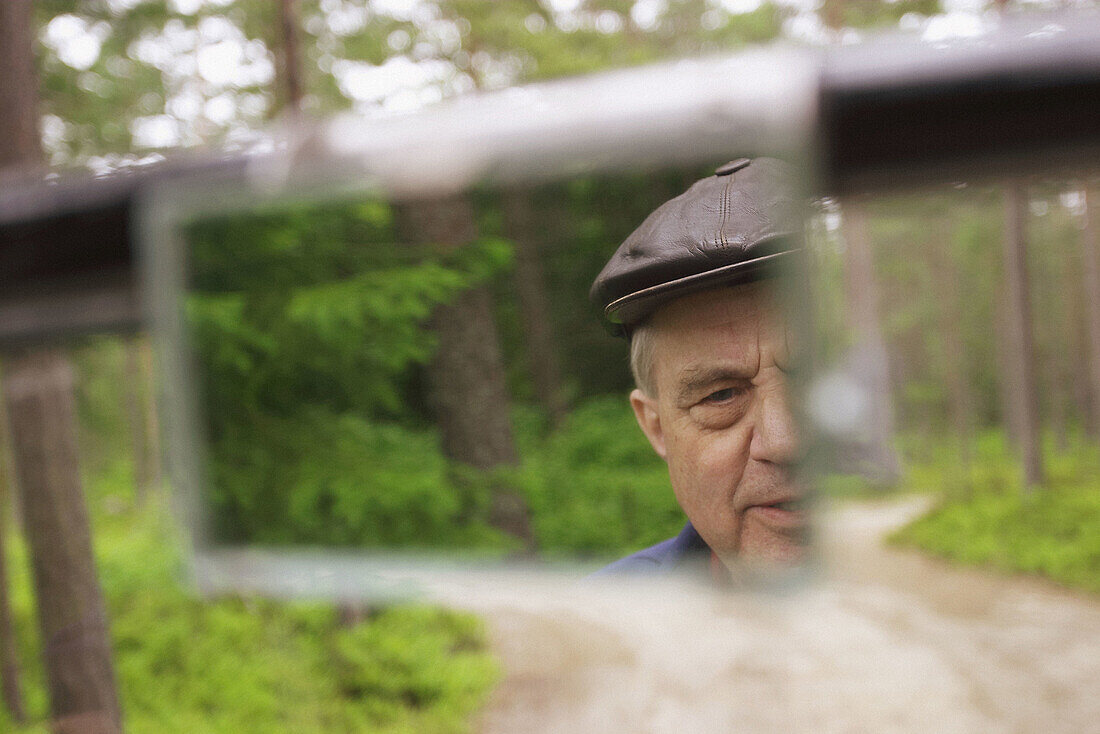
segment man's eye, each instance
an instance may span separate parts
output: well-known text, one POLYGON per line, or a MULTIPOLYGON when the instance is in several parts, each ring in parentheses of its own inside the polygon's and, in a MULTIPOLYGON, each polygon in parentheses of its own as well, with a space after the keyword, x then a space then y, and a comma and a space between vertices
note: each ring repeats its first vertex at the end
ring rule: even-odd
POLYGON ((720 403, 731 399, 737 395, 738 391, 734 388, 726 388, 712 393, 703 399, 702 403, 720 403))

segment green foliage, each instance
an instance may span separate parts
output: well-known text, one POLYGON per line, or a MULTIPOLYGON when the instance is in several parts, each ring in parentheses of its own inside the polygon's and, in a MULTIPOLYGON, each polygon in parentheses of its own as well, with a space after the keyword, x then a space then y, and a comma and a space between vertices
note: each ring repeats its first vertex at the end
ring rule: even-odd
POLYGON ((409 608, 384 612, 372 623, 341 631, 334 639, 333 663, 339 688, 343 695, 366 699, 368 714, 379 720, 398 722, 409 719, 409 712, 431 711, 431 715, 412 720, 412 730, 465 731, 464 719, 483 702, 487 682, 495 681, 496 669, 493 661, 480 652, 484 644, 482 627, 476 619, 433 608, 409 608))
MULTIPOLYGON (((299 69, 306 112, 322 115, 349 109, 377 109, 384 99, 358 96, 347 82, 347 70, 371 71, 394 59, 429 68, 424 92, 442 97, 469 91, 727 50, 776 38, 790 10, 767 1, 750 13, 732 14, 705 0, 673 0, 644 28, 631 20, 631 3, 620 0, 584 0, 573 10, 554 10, 535 0, 444 0, 387 12, 362 2, 298 2, 299 69)), ((119 163, 134 156, 137 143, 163 148, 154 138, 142 143, 136 131, 147 122, 169 134, 170 145, 234 143, 243 129, 257 129, 286 106, 284 85, 279 79, 283 41, 277 3, 266 0, 232 0, 203 4, 190 13, 165 0, 119 3, 101 1, 47 0, 34 4, 39 28, 64 14, 101 42, 97 57, 80 60, 68 58, 51 38, 38 49, 43 111, 48 117, 46 146, 54 165, 119 163), (227 76, 196 65, 202 51, 224 42, 239 50, 248 73, 227 76)), ((922 0, 904 0, 899 9, 928 4, 922 0)))
MULTIPOLYGON (((472 547, 494 552, 513 550, 516 542, 490 526, 491 496, 500 483, 518 487, 527 496, 541 552, 611 554, 642 547, 672 535, 684 521, 669 491, 666 471, 637 429, 622 393, 630 382, 622 342, 608 338, 586 303, 591 270, 651 209, 683 187, 685 173, 600 180, 579 179, 532 193, 534 209, 547 219, 538 230, 546 241, 546 276, 557 297, 549 316, 571 337, 560 339, 578 410, 551 436, 536 418, 519 428, 524 465, 517 471, 481 475, 445 461, 419 370, 432 354, 435 336, 423 323, 434 307, 474 284, 492 283, 497 291, 507 361, 516 395, 528 395, 524 337, 509 279, 498 277, 510 267, 512 245, 505 240, 498 201, 489 193, 477 194, 479 225, 486 237, 450 252, 399 244, 392 208, 380 203, 306 204, 203 220, 190 227, 193 289, 187 303, 198 367, 209 452, 210 503, 214 534, 222 541, 392 547, 472 547)), ((522 407, 520 415, 535 416, 537 411, 522 407)))
MULTIPOLYGON (((684 191, 693 181, 714 171, 703 167, 690 171, 675 170, 596 177, 576 177, 568 181, 540 187, 528 194, 536 216, 536 231, 530 244, 537 250, 546 290, 552 297, 548 317, 552 324, 564 379, 572 403, 607 394, 623 394, 631 389, 626 340, 610 338, 600 322, 600 314, 587 298, 592 281, 619 244, 659 205, 684 191)), ((510 279, 498 283, 499 324, 506 362, 514 367, 510 385, 515 396, 524 397, 532 394, 527 380, 525 334, 517 312, 516 284, 510 279)), ((484 232, 506 238, 499 216, 484 216, 484 232)), ((499 206, 490 200, 484 206, 491 211, 499 206)))
POLYGON ((1050 435, 1044 449, 1048 481, 1044 487, 1025 494, 1019 464, 1001 431, 989 430, 974 435, 965 461, 954 443, 912 432, 897 442, 906 462, 903 480, 891 488, 876 487, 856 475, 827 475, 818 486, 830 497, 878 497, 888 493, 932 493, 939 498, 936 506, 928 513, 895 533, 890 539, 892 543, 918 548, 963 564, 984 566, 1004 571, 1036 574, 1068 586, 1100 594, 1100 448, 1085 436, 1076 435, 1068 447, 1060 448, 1050 435))
MULTIPOLYGON (((97 559, 111 623, 115 661, 127 732, 197 732, 245 734, 252 732, 468 732, 470 717, 482 704, 498 676, 497 664, 485 651, 485 634, 478 620, 464 614, 436 609, 403 606, 381 610, 364 622, 346 627, 332 607, 314 604, 288 604, 236 597, 207 602, 194 598, 181 583, 183 574, 175 532, 160 505, 96 517, 97 559)), ((9 552, 15 615, 26 674, 24 688, 34 724, 16 728, 0 710, 0 730, 28 734, 46 731, 47 702, 37 658, 31 594, 24 546, 12 541, 9 552)), ((108 493, 126 495, 128 486, 105 487, 108 493)))
POLYGON ((1022 491, 1018 464, 1006 450, 1002 435, 987 433, 977 443, 975 458, 963 469, 942 459, 913 467, 908 484, 942 492, 944 500, 928 514, 896 533, 892 541, 926 550, 962 563, 989 566, 1005 571, 1038 574, 1069 586, 1100 594, 1100 479, 1100 451, 1091 442, 1081 441, 1067 451, 1058 452, 1047 446, 1049 485, 1027 494, 1022 491))
POLYGON ((635 551, 676 534, 686 521, 672 494, 666 465, 656 456, 636 424, 624 397, 610 396, 586 402, 571 413, 565 424, 526 456, 521 481, 531 508, 538 542, 546 555, 587 555, 607 557, 635 551))
POLYGON ((225 525, 218 530, 220 539, 264 543, 308 543, 392 548, 403 547, 465 549, 496 553, 517 549, 515 540, 488 526, 491 487, 500 481, 519 488, 529 503, 539 552, 545 557, 613 556, 645 547, 675 534, 685 522, 669 487, 667 471, 639 430, 624 398, 604 397, 579 405, 560 428, 544 436, 542 418, 535 410, 521 409, 515 422, 523 450, 520 470, 485 473, 447 465, 434 430, 414 430, 391 424, 374 424, 353 416, 334 417, 317 413, 313 423, 263 423, 247 436, 226 442, 224 451, 236 460, 216 465, 213 483, 232 495, 243 486, 244 492, 210 508, 225 525))
POLYGON ((1050 489, 1031 495, 1007 494, 979 494, 968 500, 958 500, 943 504, 927 516, 904 529, 895 538, 897 542, 918 547, 966 564, 989 565, 1005 571, 1040 574, 1065 585, 1100 593, 1100 492, 1095 484, 1077 489, 1050 489))
POLYGON ((490 491, 487 481, 461 481, 442 455, 435 430, 406 428, 392 423, 371 422, 353 414, 335 414, 319 408, 288 419, 262 416, 226 428, 210 464, 211 509, 216 537, 223 541, 280 544, 313 544, 382 547, 475 547, 508 550, 515 542, 488 525, 490 491))
MULTIPOLYGON (((119 159, 135 153, 134 122, 158 116, 180 135, 183 145, 217 141, 232 125, 225 120, 217 121, 202 112, 202 103, 220 96, 235 103, 234 123, 255 127, 264 121, 273 97, 269 78, 253 72, 243 85, 206 83, 194 71, 181 73, 180 65, 193 61, 199 26, 214 15, 227 20, 235 27, 243 25, 246 12, 253 25, 272 33, 276 27, 272 3, 240 0, 228 8, 209 5, 193 15, 179 12, 165 0, 147 0, 136 3, 109 3, 102 0, 46 0, 34 3, 37 23, 43 30, 56 17, 67 14, 78 20, 101 41, 100 52, 86 69, 68 65, 47 43, 39 46, 38 64, 43 114, 47 116, 47 150, 54 165, 84 164, 95 158, 119 159), (181 114, 172 101, 186 99, 189 107, 199 102, 197 110, 181 114), (156 52, 137 52, 143 42, 159 47, 156 52)), ((259 43, 260 58, 253 58, 250 63, 269 64, 266 54, 272 40, 264 35, 249 35, 241 40, 259 43)))
POLYGON ((826 0, 826 5, 840 6, 841 26, 864 29, 871 28, 882 28, 896 25, 903 16, 912 13, 927 16, 933 15, 940 11, 940 4, 938 0, 896 0, 892 2, 881 2, 877 0, 826 0))
POLYGON ((489 237, 448 251, 397 245, 391 208, 378 202, 302 206, 203 220, 189 228, 193 289, 185 305, 198 367, 209 455, 214 532, 221 540, 390 546, 409 544, 510 546, 505 537, 487 527, 489 490, 485 482, 457 482, 439 451, 437 436, 423 427, 427 421, 425 401, 415 381, 418 368, 432 356, 436 336, 423 325, 436 306, 507 271, 512 260, 510 243, 489 237))
MULTIPOLYGON (((287 416, 305 405, 324 405, 333 410, 399 414, 403 409, 398 391, 411 366, 426 362, 434 347, 434 335, 421 327, 435 306, 507 270, 512 256, 508 244, 490 237, 452 251, 435 254, 396 244, 389 208, 379 202, 308 205, 270 213, 241 214, 198 222, 190 228, 192 291, 186 306, 195 350, 202 356, 200 382, 205 401, 213 405, 234 405, 248 415, 233 416, 246 421, 256 413, 287 416)), ((213 424, 208 427, 217 439, 223 426, 213 424)), ((225 414, 211 411, 211 419, 225 414)))
POLYGON ((579 405, 560 428, 544 436, 542 418, 534 411, 522 410, 516 422, 523 450, 521 469, 487 474, 450 466, 441 453, 435 431, 371 423, 350 415, 335 417, 316 412, 312 423, 265 421, 254 424, 243 437, 228 437, 221 450, 235 461, 216 463, 213 485, 225 489, 210 510, 224 525, 217 530, 221 540, 267 543, 317 543, 333 545, 467 549, 496 553, 516 550, 516 541, 488 525, 491 489, 499 481, 519 488, 528 502, 541 555, 610 557, 645 547, 675 534, 685 521, 668 485, 667 470, 638 430, 625 399, 608 396, 579 405))
POLYGON ((82 469, 87 477, 95 476, 106 470, 116 457, 123 454, 129 447, 127 441, 129 430, 124 390, 134 388, 121 378, 124 373, 125 341, 121 339, 100 339, 92 341, 71 352, 76 378, 75 393, 81 451, 82 469))
MULTIPOLYGON (((442 454, 436 429, 418 422, 404 423, 306 405, 283 416, 252 412, 248 420, 223 420, 221 438, 209 465, 211 485, 218 490, 207 497, 218 537, 227 542, 433 548, 501 555, 518 549, 516 540, 488 525, 492 488, 503 483, 518 489, 528 501, 539 551, 546 557, 613 557, 645 547, 675 534, 685 522, 669 487, 666 465, 656 457, 636 424, 624 395, 594 397, 581 402, 560 427, 550 431, 543 413, 529 405, 516 407, 513 422, 522 460, 521 467, 486 473, 449 465, 442 454)), ((107 445, 87 474, 84 488, 94 514, 111 523, 130 512, 135 503, 127 441, 105 441, 97 431, 127 433, 124 416, 114 414, 123 388, 122 341, 106 339, 91 343, 79 354, 79 364, 99 371, 81 379, 81 418, 91 445, 107 445), (103 424, 103 414, 115 415, 103 424)))

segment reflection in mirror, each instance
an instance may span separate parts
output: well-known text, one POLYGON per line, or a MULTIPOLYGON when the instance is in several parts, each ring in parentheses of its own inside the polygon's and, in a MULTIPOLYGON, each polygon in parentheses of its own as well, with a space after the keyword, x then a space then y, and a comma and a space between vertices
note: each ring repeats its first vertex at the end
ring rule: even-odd
MULTIPOLYGON (((588 298, 589 287, 616 247, 656 208, 714 170, 697 168, 586 177, 514 189, 484 188, 440 199, 392 201, 376 197, 285 200, 192 217, 184 225, 190 261, 186 309, 206 443, 206 508, 214 545, 302 546, 431 553, 434 557, 581 560, 593 568, 683 535, 685 515, 696 524, 694 541, 730 570, 755 547, 764 559, 784 557, 775 519, 754 526, 753 511, 717 523, 724 506, 684 494, 689 481, 718 487, 712 455, 673 453, 671 470, 659 456, 671 425, 658 400, 627 400, 634 386, 626 340, 609 338, 588 298), (655 433, 646 415, 665 418, 655 433)), ((786 533, 805 543, 806 485, 828 510, 821 532, 828 550, 857 559, 860 537, 830 514, 840 499, 906 495, 866 526, 900 528, 943 499, 943 507, 901 533, 908 541, 952 556, 1065 575, 1071 584, 1096 584, 1095 562, 1012 546, 1012 535, 1047 532, 1063 511, 1068 535, 1087 532, 1075 512, 1051 501, 1036 513, 1026 499, 1041 489, 1074 507, 1100 470, 1096 446, 1098 306, 1095 247, 1087 225, 1085 185, 1066 181, 1007 186, 962 183, 907 195, 817 201, 807 218, 807 256, 782 290, 796 332, 812 312, 812 331, 792 341, 809 345, 810 380, 790 385, 811 462, 798 483, 778 473, 768 481, 770 510, 803 513, 786 533)), ((693 328, 727 307, 703 303, 706 293, 683 298, 693 328)), ((674 408, 712 434, 695 403, 674 408)), ((723 383, 702 398, 721 402, 732 387, 723 383)), ((721 476, 742 475, 731 463, 721 476)), ((774 414, 754 403, 757 417, 774 414)))
POLYGON ((669 471, 639 431, 626 396, 633 387, 625 340, 609 337, 587 295, 593 279, 618 245, 655 209, 715 170, 711 167, 588 177, 519 189, 484 189, 440 199, 393 202, 380 197, 285 201, 192 217, 184 224, 189 276, 185 307, 205 437, 209 531, 215 544, 422 550, 498 558, 591 559, 593 567, 676 536, 686 521, 669 486, 669 471))
MULTIPOLYGON (((971 563, 992 564, 1008 570, 1038 572, 1072 586, 1100 590, 1100 566, 1084 537, 1097 537, 1093 518, 1100 462, 1097 440, 1100 412, 1100 254, 1085 204, 1090 203, 1084 182, 1060 180, 981 185, 963 183, 906 195, 821 202, 810 227, 816 273, 816 374, 808 395, 809 411, 823 441, 817 446, 822 490, 830 497, 863 497, 907 493, 900 515, 882 525, 899 528, 931 508, 931 512, 895 535, 900 542, 971 563)), ((836 544, 849 558, 860 553, 852 535, 836 544)))

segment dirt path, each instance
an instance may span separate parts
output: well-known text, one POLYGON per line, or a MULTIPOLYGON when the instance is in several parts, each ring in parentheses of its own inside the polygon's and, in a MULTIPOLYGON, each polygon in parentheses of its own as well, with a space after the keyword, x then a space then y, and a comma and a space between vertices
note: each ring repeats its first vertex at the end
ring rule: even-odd
POLYGON ((1035 581, 956 569, 921 556, 882 547, 881 536, 922 510, 922 500, 843 504, 825 513, 822 546, 828 572, 801 590, 784 594, 716 596, 686 588, 625 588, 616 593, 568 587, 526 593, 507 602, 485 602, 476 610, 488 617, 494 646, 502 659, 506 674, 479 726, 484 733, 543 732, 947 732, 1100 732, 1100 601, 1035 581))

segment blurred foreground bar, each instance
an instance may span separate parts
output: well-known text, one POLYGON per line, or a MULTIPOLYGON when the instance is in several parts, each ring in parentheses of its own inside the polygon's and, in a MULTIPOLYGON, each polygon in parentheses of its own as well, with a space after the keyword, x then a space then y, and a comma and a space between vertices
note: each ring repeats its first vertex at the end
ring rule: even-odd
POLYGON ((0 193, 0 342, 6 347, 16 347, 25 342, 91 330, 132 328, 140 322, 130 222, 137 176, 97 181, 92 179, 53 184, 12 185, 0 193))
POLYGON ((144 195, 156 187, 173 181, 223 179, 237 174, 243 167, 241 160, 183 159, 169 163, 123 170, 110 176, 96 177, 89 174, 47 181, 5 180, 0 189, 0 349, 11 349, 93 332, 125 332, 139 329, 145 322, 139 287, 138 239, 134 219, 144 195))
MULTIPOLYGON (((471 183, 479 176, 528 170, 534 178, 558 152, 564 161, 577 151, 574 136, 548 136, 546 127, 522 122, 529 119, 553 120, 555 129, 595 128, 588 143, 606 145, 603 165, 652 164, 660 154, 697 158, 721 148, 733 154, 782 151, 784 135, 789 152, 812 142, 817 147, 819 193, 838 195, 986 177, 1095 172, 1100 156, 1100 13, 1022 16, 999 27, 968 29, 966 38, 940 39, 888 36, 866 44, 836 48, 819 61, 776 49, 774 58, 785 74, 740 73, 731 81, 730 69, 766 69, 770 51, 621 71, 447 103, 403 121, 379 120, 377 134, 303 145, 282 168, 320 166, 338 141, 340 158, 384 175, 388 160, 413 171, 397 171, 409 181, 439 179, 445 160, 418 158, 415 142, 455 138, 454 121, 484 101, 499 121, 483 130, 461 131, 463 171, 471 183), (629 104, 576 104, 608 86, 651 91, 630 97, 629 104), (396 127, 416 135, 389 136, 391 151, 376 144, 396 127), (700 82, 708 72, 723 83, 700 82), (777 109, 789 119, 777 126, 777 109)), ((245 160, 173 163, 129 170, 104 178, 0 187, 0 349, 87 332, 137 329, 144 321, 139 297, 135 221, 142 199, 162 185, 239 177, 244 188, 245 160)))
MULTIPOLYGON (((1032 15, 1007 19, 1000 27, 968 28, 966 37, 936 41, 885 37, 869 43, 840 48, 826 58, 821 79, 819 111, 819 145, 822 182, 827 193, 837 195, 872 192, 963 180, 1051 175, 1079 176, 1098 172, 1100 157, 1100 13, 1090 12, 1078 14, 1032 15)), ((983 18, 982 23, 997 24, 996 18, 983 18)))

